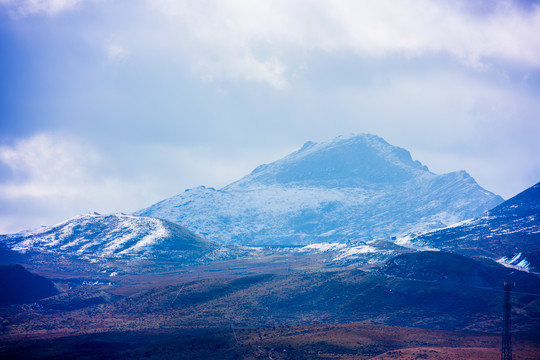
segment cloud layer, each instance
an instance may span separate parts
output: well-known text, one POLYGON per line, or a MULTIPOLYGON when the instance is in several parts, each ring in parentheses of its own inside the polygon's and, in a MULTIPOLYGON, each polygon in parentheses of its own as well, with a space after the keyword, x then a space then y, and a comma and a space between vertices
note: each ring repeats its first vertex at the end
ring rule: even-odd
POLYGON ((106 45, 109 58, 122 58, 131 49, 140 52, 153 48, 183 58, 206 82, 218 78, 237 78, 248 81, 263 82, 277 89, 283 89, 291 79, 296 55, 306 52, 321 52, 331 54, 349 54, 362 57, 379 57, 399 55, 409 57, 432 55, 451 56, 465 66, 480 68, 502 61, 521 66, 536 68, 540 67, 540 39, 536 34, 540 33, 540 6, 524 6, 514 1, 495 1, 480 7, 477 2, 418 0, 404 2, 391 0, 367 1, 344 0, 326 1, 308 1, 264 0, 253 2, 238 0, 216 1, 198 1, 142 0, 130 2, 131 9, 124 11, 122 0, 108 4, 95 0, 0 0, 1 4, 12 13, 21 16, 55 15, 67 10, 110 12, 106 17, 118 17, 99 36, 106 37, 105 32, 114 34, 118 43, 106 45))
POLYGON ((0 145, 0 233, 9 233, 28 228, 29 219, 32 227, 50 224, 81 213, 97 211, 102 213, 119 212, 132 212, 149 205, 158 199, 173 195, 185 189, 178 187, 179 182, 188 188, 204 184, 215 184, 223 186, 237 179, 235 175, 248 173, 262 159, 280 157, 285 154, 262 154, 256 149, 251 149, 238 158, 218 157, 204 148, 191 148, 162 144, 148 144, 129 150, 127 154, 105 154, 76 137, 50 133, 42 133, 19 140, 10 146, 0 145))
MULTIPOLYGON (((494 62, 509 62, 521 66, 536 68, 540 67, 540 39, 536 34, 540 33, 540 7, 524 8, 517 3, 506 1, 494 1, 491 7, 479 13, 462 1, 434 1, 430 0, 396 1, 356 1, 352 0, 320 1, 265 1, 249 2, 238 0, 221 1, 181 2, 159 0, 150 2, 149 6, 158 10, 167 20, 168 29, 180 39, 176 45, 193 56, 194 68, 205 77, 229 76, 264 82, 277 88, 283 88, 290 80, 294 55, 300 52, 321 52, 329 54, 348 54, 361 57, 375 57, 394 56, 417 57, 426 55, 451 56, 465 66, 482 68, 494 62)), ((175 44, 166 43, 167 47, 175 44)))
POLYGON ((371 132, 411 151, 414 157, 438 173, 466 169, 486 188, 508 197, 537 182, 540 175, 539 153, 540 111, 540 6, 530 1, 431 0, 395 1, 313 0, 275 1, 69 0, 0 0, 0 62, 0 201, 2 206, 0 233, 45 224, 86 211, 132 211, 196 185, 222 186, 240 177, 259 164, 277 159, 309 140, 320 141, 342 134, 371 132))

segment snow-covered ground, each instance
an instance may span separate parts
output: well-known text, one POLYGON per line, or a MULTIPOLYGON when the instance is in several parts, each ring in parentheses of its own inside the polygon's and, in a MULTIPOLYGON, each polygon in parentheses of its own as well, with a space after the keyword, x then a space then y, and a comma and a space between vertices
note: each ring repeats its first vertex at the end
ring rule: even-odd
POLYGON ((506 257, 503 257, 497 260, 497 262, 504 266, 515 269, 529 271, 530 267, 530 262, 522 256, 522 253, 517 253, 519 254, 516 254, 510 258, 506 257))

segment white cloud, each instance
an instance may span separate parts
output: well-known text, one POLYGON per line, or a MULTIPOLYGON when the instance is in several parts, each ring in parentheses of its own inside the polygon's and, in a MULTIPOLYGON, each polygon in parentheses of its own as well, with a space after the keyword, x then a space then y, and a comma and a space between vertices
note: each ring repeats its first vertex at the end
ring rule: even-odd
POLYGON ((149 7, 159 11, 169 23, 166 29, 184 40, 168 46, 181 44, 187 52, 196 58, 195 63, 206 65, 195 67, 205 73, 212 73, 210 78, 234 76, 250 80, 263 81, 279 89, 287 82, 286 75, 288 50, 303 51, 321 51, 329 53, 353 53, 359 56, 383 56, 399 54, 409 56, 449 54, 468 67, 481 68, 495 61, 510 61, 522 66, 540 67, 540 7, 525 10, 510 1, 493 2, 491 10, 481 14, 472 12, 460 1, 415 0, 406 2, 389 0, 366 1, 346 0, 324 1, 307 1, 265 0, 249 2, 239 0, 194 2, 162 0, 148 0, 149 7))
MULTIPOLYGON (((489 11, 475 12, 462 0, 413 0, 409 1, 389 0, 358 1, 354 0, 260 0, 256 1, 234 0, 207 0, 203 1, 173 0, 134 0, 128 12, 124 4, 115 0, 106 2, 96 1, 87 2, 94 7, 103 8, 106 15, 103 31, 105 35, 116 34, 123 45, 111 44, 106 49, 109 59, 124 59, 127 53, 124 46, 143 56, 157 47, 163 47, 158 53, 187 60, 205 81, 238 78, 248 81, 263 82, 277 89, 286 88, 291 79, 288 70, 297 67, 292 60, 297 53, 324 52, 331 54, 352 54, 363 57, 449 55, 467 67, 482 68, 498 61, 508 61, 523 66, 539 68, 540 61, 540 7, 534 6, 523 9, 515 1, 503 0, 490 3, 489 11)), ((81 4, 83 0, 0 0, 2 4, 15 13, 24 16, 41 13, 55 14, 81 4)))
POLYGON ((265 60, 257 59, 253 54, 247 53, 242 58, 230 59, 226 62, 222 61, 209 61, 203 59, 193 65, 192 69, 199 74, 204 81, 211 82, 218 78, 225 77, 230 79, 239 78, 244 80, 265 83, 277 89, 284 89, 287 85, 287 80, 285 76, 285 66, 276 58, 265 60))
POLYGON ((156 180, 160 175, 145 176, 136 170, 122 168, 122 159, 118 159, 112 154, 105 156, 89 144, 82 143, 80 139, 59 134, 43 133, 19 140, 11 146, 0 146, 0 163, 7 172, 0 183, 0 233, 12 232, 43 225, 49 225, 78 214, 93 211, 108 213, 133 211, 151 203, 156 197, 156 192, 163 184, 156 180))
POLYGON ((46 198, 81 195, 82 191, 80 185, 88 180, 87 169, 98 162, 97 154, 90 149, 84 146, 71 141, 67 141, 57 136, 49 134, 39 134, 32 137, 18 141, 14 146, 0 146, 0 161, 10 168, 16 181, 0 183, 0 199, 15 199, 25 197, 46 198))
POLYGON ((69 9, 73 8, 83 1, 81 0, 0 0, 0 4, 5 6, 16 16, 21 16, 23 17, 41 13, 45 13, 51 15, 53 15, 69 9))
POLYGON ((0 232, 10 232, 36 226, 49 224, 62 219, 64 215, 72 216, 77 205, 84 207, 88 201, 88 196, 93 196, 87 191, 91 184, 92 178, 91 169, 99 163, 99 156, 90 148, 73 141, 66 140, 54 134, 39 134, 29 138, 23 139, 10 146, 0 146, 0 164, 5 169, 9 169, 8 176, 3 177, 0 187, 0 204, 2 204, 0 214, 0 232))

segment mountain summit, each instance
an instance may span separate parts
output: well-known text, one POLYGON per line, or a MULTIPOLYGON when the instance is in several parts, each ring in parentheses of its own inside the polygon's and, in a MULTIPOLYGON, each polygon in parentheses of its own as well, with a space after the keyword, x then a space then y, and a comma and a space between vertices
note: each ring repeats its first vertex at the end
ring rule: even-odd
POLYGON ((180 224, 210 240, 246 245, 277 244, 286 245, 325 242, 367 241, 376 238, 386 238, 446 226, 481 214, 502 202, 502 198, 480 187, 470 175, 463 171, 439 175, 433 174, 418 161, 414 161, 408 151, 388 144, 384 139, 373 135, 365 134, 351 137, 339 137, 323 143, 308 142, 299 150, 273 163, 259 166, 249 175, 219 190, 203 187, 192 189, 137 212, 137 215, 161 218, 180 224))
POLYGON ((331 141, 320 143, 306 142, 302 148, 286 157, 270 164, 258 167, 249 175, 228 187, 238 187, 255 184, 268 185, 302 185, 334 187, 356 187, 370 185, 400 183, 427 172, 427 168, 417 161, 413 161, 409 152, 401 148, 389 145, 384 139, 373 135, 366 134, 347 138, 341 136, 331 141))

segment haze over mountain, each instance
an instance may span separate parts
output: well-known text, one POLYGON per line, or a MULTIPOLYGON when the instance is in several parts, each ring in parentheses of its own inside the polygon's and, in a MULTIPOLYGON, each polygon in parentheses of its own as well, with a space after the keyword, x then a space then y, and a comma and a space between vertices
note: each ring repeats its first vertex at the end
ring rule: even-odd
POLYGON ((475 255, 481 255, 498 259, 503 264, 525 268, 540 269, 540 182, 489 211, 482 216, 459 223, 449 227, 398 239, 397 243, 403 245, 411 244, 417 246, 427 246, 447 251, 455 252, 470 256, 475 255))
POLYGON ((418 161, 414 161, 407 150, 389 144, 383 139, 374 135, 364 134, 350 137, 340 137, 321 143, 307 142, 300 150, 272 163, 259 166, 249 175, 219 190, 203 187, 188 190, 135 213, 139 215, 160 218, 180 224, 210 240, 245 245, 278 244, 284 245, 326 242, 365 241, 377 238, 388 238, 445 226, 477 216, 501 203, 503 199, 479 186, 473 178, 463 170, 437 176, 418 161))

